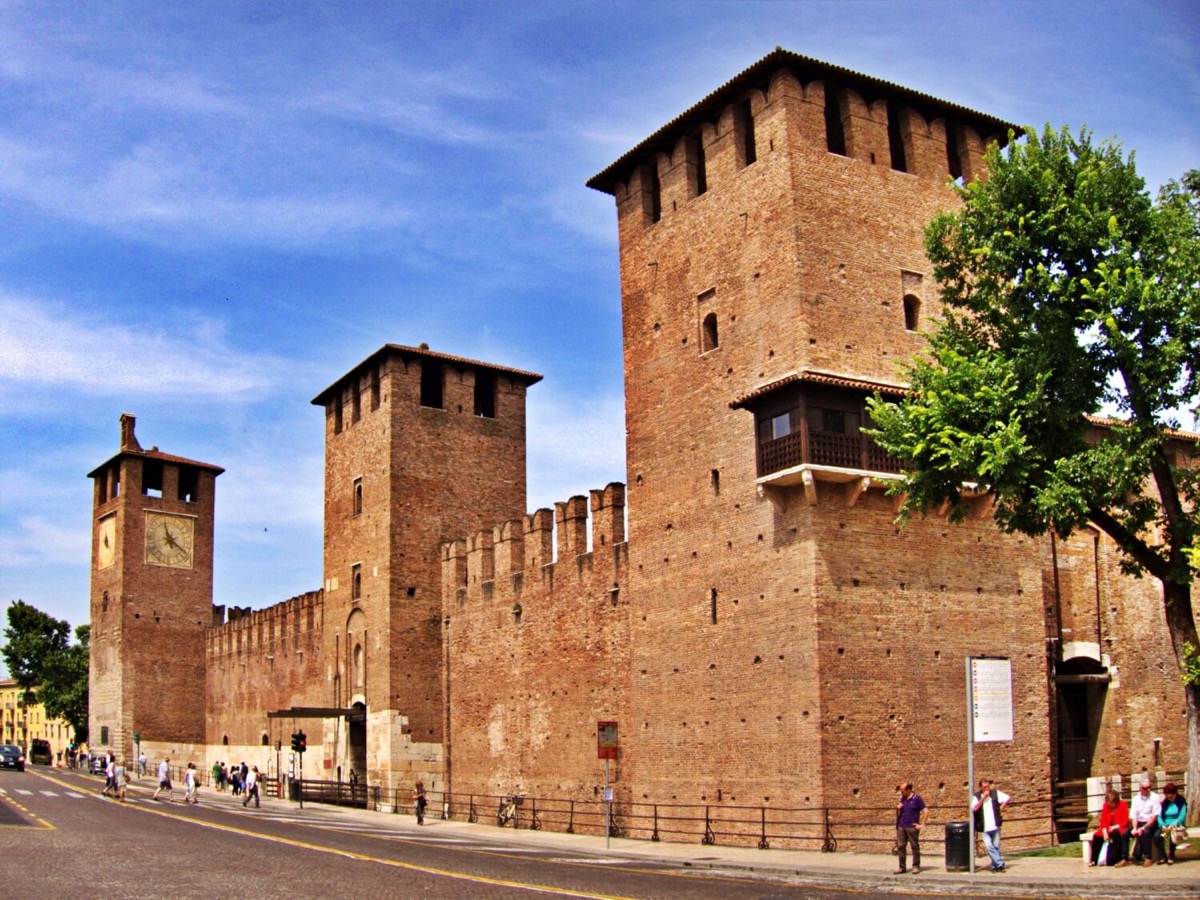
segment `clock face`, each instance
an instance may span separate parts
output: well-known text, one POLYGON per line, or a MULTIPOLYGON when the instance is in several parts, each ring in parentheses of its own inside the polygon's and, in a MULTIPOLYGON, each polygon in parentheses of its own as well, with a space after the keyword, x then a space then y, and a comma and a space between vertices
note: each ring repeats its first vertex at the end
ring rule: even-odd
POLYGON ((146 522, 145 560, 146 564, 176 568, 193 568, 194 533, 194 522, 191 518, 159 513, 146 513, 146 522))
POLYGON ((116 540, 115 530, 116 518, 114 514, 100 521, 98 530, 97 564, 100 569, 108 568, 115 562, 116 540))

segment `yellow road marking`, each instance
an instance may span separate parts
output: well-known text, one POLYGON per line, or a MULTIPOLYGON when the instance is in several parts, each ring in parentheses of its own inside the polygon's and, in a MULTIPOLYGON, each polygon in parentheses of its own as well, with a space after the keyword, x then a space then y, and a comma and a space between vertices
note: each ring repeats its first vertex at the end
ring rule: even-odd
MULTIPOLYGON (((0 794, 0 801, 6 800, 12 806, 24 813, 37 822, 41 824, 41 829, 34 828, 36 830, 57 830, 55 826, 33 813, 21 804, 15 800, 8 794, 0 794)), ((7 828, 28 828, 32 826, 24 825, 0 825, 0 827, 7 828)))
MULTIPOLYGON (((160 816, 197 826, 313 851, 331 854, 366 862, 370 862, 421 873, 470 882, 564 896, 584 898, 588 900, 636 900, 625 896, 594 893, 467 874, 432 867, 392 860, 288 838, 260 833, 229 825, 187 818, 168 811, 143 807, 135 804, 125 807, 142 813, 160 816)), ((76 789, 73 785, 41 773, 34 774, 67 788, 76 789)))

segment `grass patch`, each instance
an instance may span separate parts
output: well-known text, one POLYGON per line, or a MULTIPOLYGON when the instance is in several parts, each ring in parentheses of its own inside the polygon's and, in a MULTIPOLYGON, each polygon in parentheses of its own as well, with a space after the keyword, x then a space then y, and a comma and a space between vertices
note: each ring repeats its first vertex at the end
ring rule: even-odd
POLYGON ((1016 858, 1041 857, 1062 858, 1082 858, 1082 852, 1079 841, 1052 846, 1010 853, 1006 851, 1004 855, 1016 858))

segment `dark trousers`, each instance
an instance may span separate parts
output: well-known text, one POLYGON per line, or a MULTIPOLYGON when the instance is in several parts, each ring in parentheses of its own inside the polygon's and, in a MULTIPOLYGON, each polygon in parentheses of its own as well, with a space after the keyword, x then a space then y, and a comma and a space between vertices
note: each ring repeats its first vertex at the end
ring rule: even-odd
POLYGON ((899 863, 899 867, 902 871, 907 868, 907 846, 911 844, 914 868, 920 868, 920 850, 919 841, 920 829, 916 827, 901 827, 897 826, 896 840, 899 863))
MULTIPOLYGON (((1128 850, 1128 832, 1118 831, 1109 833, 1112 835, 1106 859, 1106 865, 1112 866, 1126 858, 1128 850)), ((1094 863, 1098 859, 1100 850, 1104 843, 1104 838, 1097 834, 1091 840, 1091 858, 1094 863)))
POLYGON ((1152 861, 1154 857, 1154 846, 1158 844, 1159 828, 1157 821, 1151 821, 1141 834, 1137 836, 1134 849, 1131 856, 1132 861, 1152 861))

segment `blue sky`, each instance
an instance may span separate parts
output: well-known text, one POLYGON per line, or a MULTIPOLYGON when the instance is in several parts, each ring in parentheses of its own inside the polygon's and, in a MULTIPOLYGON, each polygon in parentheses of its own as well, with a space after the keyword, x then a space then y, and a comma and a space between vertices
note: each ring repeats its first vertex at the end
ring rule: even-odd
POLYGON ((119 414, 135 413, 142 444, 223 466, 218 492, 215 602, 262 607, 321 585, 323 419, 309 399, 383 343, 428 343, 436 350, 542 372, 529 398, 529 510, 625 477, 616 216, 611 198, 583 187, 588 177, 777 45, 1021 123, 1081 126, 1124 142, 1151 188, 1200 164, 1200 19, 1188 2, 750 2, 40 3, 0 0, 0 609, 19 597, 75 625, 87 621, 92 468, 117 451, 119 414))

